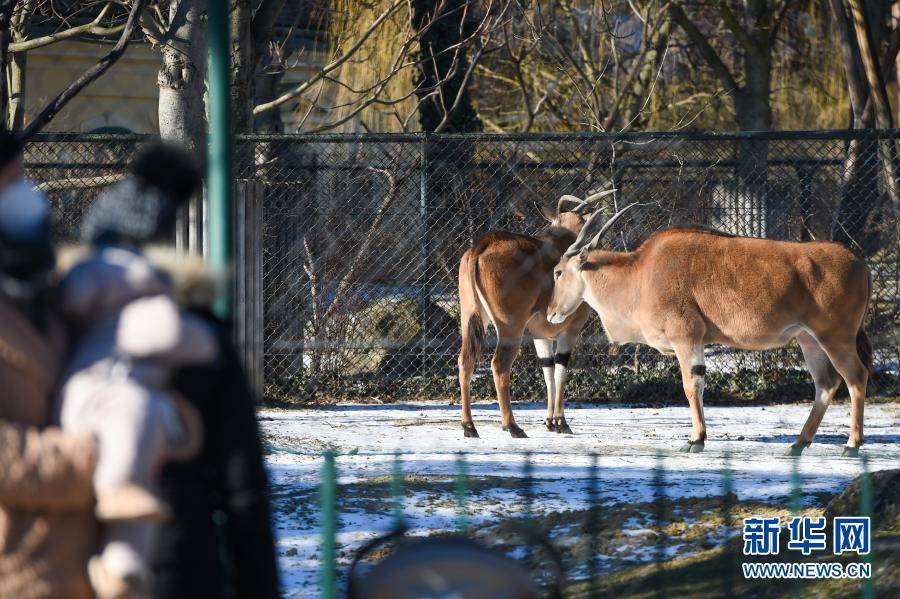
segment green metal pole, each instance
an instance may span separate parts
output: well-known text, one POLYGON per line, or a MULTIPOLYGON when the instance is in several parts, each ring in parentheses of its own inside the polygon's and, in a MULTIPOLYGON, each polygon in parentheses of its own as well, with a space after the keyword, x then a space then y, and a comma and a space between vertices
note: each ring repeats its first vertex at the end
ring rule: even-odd
MULTIPOLYGON (((802 508, 802 481, 799 470, 799 464, 800 456, 794 456, 792 459, 791 482, 790 507, 792 516, 800 516, 802 508)), ((798 599, 802 596, 802 584, 800 579, 794 578, 791 582, 792 595, 798 599)))
POLYGON ((664 564, 667 552, 666 513, 666 477, 664 456, 658 449, 655 453, 655 462, 652 479, 654 511, 654 523, 659 529, 659 533, 656 539, 654 555, 655 571, 653 579, 655 584, 655 597, 662 599, 667 597, 667 587, 668 583, 664 564))
MULTIPOLYGON (((733 475, 730 464, 730 453, 726 451, 721 472, 723 492, 722 509, 723 527, 729 539, 734 525, 732 515, 734 505, 733 484, 733 475)), ((722 580, 723 586, 723 596, 732 596, 734 587, 734 575, 738 568, 738 563, 734 551, 727 550, 724 555, 725 572, 722 580)))
POLYGON ((401 528, 404 524, 404 504, 403 500, 404 490, 404 480, 402 466, 402 458, 401 453, 398 449, 394 455, 391 483, 391 492, 393 500, 393 515, 396 528, 401 528))
MULTIPOLYGON (((868 458, 864 453, 862 456, 862 469, 859 492, 860 498, 860 510, 862 516, 872 518, 872 503, 873 493, 871 476, 868 466, 868 458)), ((862 595, 863 599, 872 599, 875 597, 874 580, 874 570, 872 556, 872 550, 870 553, 862 557, 862 561, 869 564, 872 574, 869 578, 864 579, 862 585, 862 595)), ((874 523, 871 523, 870 530, 874 529, 874 523)), ((870 549, 874 550, 874 546, 870 549)))
POLYGON ((331 599, 336 596, 335 536, 336 532, 336 477, 335 454, 327 451, 324 456, 324 461, 320 486, 320 528, 322 536, 322 550, 320 558, 321 590, 321 597, 331 599))
MULTIPOLYGON (((209 262, 216 276, 228 277, 232 262, 231 217, 231 156, 232 150, 230 72, 230 35, 228 14, 230 3, 226 0, 210 0, 208 11, 208 83, 209 93, 208 179, 207 192, 209 247, 209 262)), ((231 286, 227 285, 226 292, 220 295, 214 307, 216 314, 223 319, 230 319, 232 304, 231 286)))
POLYGON ((457 518, 457 533, 461 536, 466 536, 468 529, 467 484, 467 466, 464 452, 460 452, 457 457, 456 466, 457 468, 455 485, 455 489, 457 508, 458 513, 457 518))

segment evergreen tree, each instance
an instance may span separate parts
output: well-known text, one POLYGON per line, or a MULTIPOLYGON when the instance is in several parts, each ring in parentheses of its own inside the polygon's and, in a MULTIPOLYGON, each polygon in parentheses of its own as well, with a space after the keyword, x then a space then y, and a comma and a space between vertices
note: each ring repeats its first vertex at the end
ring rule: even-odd
POLYGON ((458 104, 456 99, 465 80, 470 64, 467 52, 469 44, 465 44, 457 51, 452 49, 456 44, 472 35, 477 25, 471 14, 470 0, 448 0, 438 3, 428 0, 413 0, 417 29, 430 23, 420 40, 420 68, 414 83, 420 88, 419 97, 424 98, 419 117, 423 131, 433 132, 439 127, 449 112, 448 122, 441 128, 442 132, 477 132, 482 130, 482 124, 476 112, 468 89, 463 89, 458 104), (440 83, 441 93, 425 97, 440 83))

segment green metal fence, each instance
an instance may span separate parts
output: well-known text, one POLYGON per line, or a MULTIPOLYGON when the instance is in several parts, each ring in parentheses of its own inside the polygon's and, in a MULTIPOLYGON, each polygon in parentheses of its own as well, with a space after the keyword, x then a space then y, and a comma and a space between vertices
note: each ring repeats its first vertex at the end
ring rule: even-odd
MULTIPOLYGON (((601 578, 613 574, 600 569, 597 557, 605 508, 599 499, 599 490, 604 483, 601 454, 593 453, 586 473, 588 506, 584 513, 587 535, 586 554, 568 557, 564 566, 570 571, 579 570, 579 575, 563 581, 564 595, 577 597, 626 596, 656 597, 679 596, 692 587, 671 574, 668 563, 679 556, 667 532, 669 525, 683 523, 666 495, 670 479, 678 477, 678 472, 667 470, 665 454, 657 452, 655 466, 647 474, 652 481, 653 497, 652 519, 658 532, 652 554, 653 574, 637 582, 617 587, 614 595, 601 589, 601 578), (652 593, 645 585, 649 579, 652 593)), ((737 516, 730 457, 726 454, 724 467, 719 472, 719 489, 705 489, 705 496, 717 497, 725 530, 718 548, 721 552, 712 562, 712 567, 703 572, 704 580, 691 582, 704 583, 702 596, 731 597, 748 592, 740 564, 750 561, 775 561, 779 559, 741 556, 741 519, 737 516)), ((323 454, 319 497, 320 565, 320 591, 322 598, 338 597, 346 583, 346 573, 337 558, 335 537, 338 532, 340 490, 334 452, 323 454)), ((518 487, 524 508, 515 516, 525 521, 525 528, 546 536, 551 545, 557 541, 534 520, 530 501, 534 480, 531 454, 523 452, 520 456, 521 473, 518 487)), ((466 454, 458 453, 454 481, 457 516, 456 536, 471 536, 472 530, 466 490, 469 486, 466 454)), ((390 486, 394 531, 407 527, 403 508, 405 491, 402 455, 398 453, 394 456, 390 486)), ((873 513, 873 493, 867 458, 864 454, 859 462, 859 504, 853 508, 855 516, 871 517, 873 513)), ((803 485, 798 468, 799 458, 792 458, 791 491, 785 508, 789 508, 792 515, 799 515, 804 497, 803 485)), ((808 580, 771 580, 753 588, 766 596, 782 596, 777 588, 790 584, 795 596, 803 596, 808 580)), ((868 599, 875 596, 878 569, 873 566, 871 576, 860 580, 855 590, 839 592, 837 596, 861 596, 868 599)), ((518 556, 535 574, 545 569, 525 544, 526 549, 518 556)), ((861 562, 872 564, 874 555, 880 554, 874 541, 872 552, 859 558, 861 562)), ((546 589, 556 582, 544 578, 539 580, 546 589)), ((365 572, 356 581, 364 590, 365 572)))

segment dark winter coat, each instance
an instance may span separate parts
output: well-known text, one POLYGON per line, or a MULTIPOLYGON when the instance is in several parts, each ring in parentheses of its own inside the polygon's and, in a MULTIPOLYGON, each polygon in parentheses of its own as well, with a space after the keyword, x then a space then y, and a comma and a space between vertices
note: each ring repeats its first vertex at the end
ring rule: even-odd
POLYGON ((274 546, 267 495, 267 481, 255 416, 253 400, 235 350, 224 327, 211 316, 207 316, 219 334, 223 357, 215 366, 186 368, 176 377, 174 388, 195 405, 202 415, 206 436, 204 449, 199 457, 187 462, 171 462, 162 471, 161 495, 174 509, 175 520, 161 527, 154 561, 155 597, 168 599, 210 597, 274 598, 279 596, 274 546))
MULTIPOLYGON (((194 405, 201 414, 205 432, 204 449, 198 457, 189 461, 168 463, 161 472, 161 496, 173 507, 174 521, 161 526, 153 566, 155 596, 161 599, 239 597, 266 599, 279 597, 275 552, 267 493, 267 479, 256 421, 254 400, 227 328, 206 309, 194 309, 194 313, 205 318, 216 331, 221 350, 219 360, 212 365, 184 368, 176 376, 171 386, 194 405)), ((181 303, 197 305, 198 299, 192 290, 182 291, 181 303)))

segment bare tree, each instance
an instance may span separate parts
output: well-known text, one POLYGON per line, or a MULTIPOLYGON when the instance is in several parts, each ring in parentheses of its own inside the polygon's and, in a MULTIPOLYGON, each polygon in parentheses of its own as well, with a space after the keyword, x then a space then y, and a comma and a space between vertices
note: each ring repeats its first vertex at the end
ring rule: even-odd
MULTIPOLYGON (((257 105, 252 112, 258 117, 290 103, 298 104, 299 128, 309 131, 333 130, 353 121, 373 108, 392 117, 395 130, 414 129, 422 105, 443 95, 442 117, 433 130, 442 132, 450 125, 450 118, 462 101, 459 91, 465 90, 481 57, 496 48, 496 35, 512 4, 511 0, 492 0, 455 2, 452 10, 445 8, 446 0, 435 3, 433 11, 416 12, 414 5, 406 0, 384 0, 377 10, 352 2, 348 3, 346 18, 332 24, 333 38, 324 64, 303 81, 286 91, 257 105), (447 22, 458 28, 463 19, 470 24, 458 41, 431 53, 420 53, 422 38, 437 24, 447 22), (432 63, 438 59, 442 62, 438 77, 413 81, 425 62, 432 63), (371 16, 370 20, 357 19, 360 14, 371 16), (400 80, 408 81, 410 85, 395 85, 400 80), (319 122, 313 124, 312 115, 319 116, 319 122), (448 90, 453 81, 453 94, 448 90)), ((290 64, 291 56, 281 56, 282 64, 290 64)))
MULTIPOLYGON (((893 117, 885 86, 888 75, 897 59, 900 48, 900 29, 891 16, 891 2, 847 0, 830 0, 831 12, 841 45, 845 75, 851 106, 851 129, 865 129, 877 126, 884 128, 893 127, 893 117)), ((854 139, 848 143, 845 154, 843 183, 841 197, 835 212, 832 229, 832 238, 864 253, 871 253, 878 248, 877 236, 871 226, 871 215, 878 212, 880 201, 862 202, 863 197, 878 198, 878 164, 895 213, 900 212, 896 179, 896 153, 893 141, 878 142, 874 139, 854 139)))
POLYGON ((272 38, 275 22, 285 6, 285 0, 260 0, 256 2, 240 0, 232 3, 231 16, 232 57, 232 126, 236 132, 251 132, 253 128, 253 111, 257 70, 261 61, 265 55, 272 38))
POLYGON ((159 132, 161 137, 178 143, 192 151, 201 152, 204 147, 205 122, 204 83, 206 55, 206 0, 170 0, 154 4, 145 14, 140 23, 147 39, 154 48, 158 48, 161 54, 162 63, 157 80, 159 91, 158 112, 159 132))
POLYGON ((0 3, 0 65, 3 71, 0 75, 0 114, 3 118, 0 122, 0 129, 7 129, 12 119, 8 118, 10 99, 9 86, 6 71, 7 73, 8 53, 12 33, 11 23, 12 17, 15 6, 15 0, 2 0, 0 3))
POLYGON ((149 0, 133 0, 127 19, 123 27, 119 38, 114 47, 94 65, 88 69, 47 104, 35 117, 24 131, 24 136, 28 138, 39 131, 50 122, 55 115, 85 87, 103 75, 124 53, 136 30, 139 18, 149 0))
POLYGON ((735 40, 740 50, 740 70, 729 66, 712 44, 711 35, 703 32, 697 23, 704 14, 692 18, 679 3, 671 3, 670 14, 716 76, 734 104, 735 118, 740 129, 751 131, 764 131, 772 129, 771 90, 772 53, 784 20, 792 6, 794 0, 751 0, 743 3, 729 2, 719 2, 701 5, 711 12, 714 19, 723 24, 731 38, 735 40), (739 12, 735 12, 731 6, 740 4, 739 12))
POLYGON ((647 123, 646 107, 660 77, 668 46, 671 25, 665 1, 653 0, 624 2, 552 0, 548 2, 517 5, 502 27, 502 46, 479 64, 474 85, 482 116, 489 128, 498 131, 547 129, 611 131, 628 129, 647 123))
POLYGON ((67 40, 87 38, 103 42, 109 41, 112 36, 118 36, 114 48, 46 107, 29 127, 29 133, 33 133, 45 125, 73 97, 83 88, 101 75, 119 59, 134 36, 135 22, 131 15, 136 19, 149 0, 135 0, 131 5, 113 0, 88 0, 64 5, 36 0, 4 0, 0 6, 0 47, 4 76, 0 78, 0 109, 2 109, 3 125, 16 131, 24 127, 26 68, 28 52, 67 40), (35 37, 30 34, 36 22, 44 29, 50 28, 50 33, 35 37), (38 126, 33 124, 43 120, 38 126))
POLYGON ((303 268, 309 280, 311 311, 309 325, 312 345, 309 349, 311 360, 310 368, 313 373, 320 374, 324 371, 339 371, 347 366, 344 360, 346 350, 341 343, 333 343, 344 338, 348 324, 345 312, 354 295, 354 286, 371 260, 371 250, 375 242, 385 234, 385 221, 397 197, 397 181, 391 170, 370 168, 368 170, 383 177, 387 183, 387 188, 376 209, 369 229, 349 251, 343 252, 337 247, 339 239, 334 239, 324 248, 327 254, 340 254, 345 267, 337 277, 326 272, 328 265, 326 257, 320 256, 316 245, 305 235, 302 241, 305 257, 303 268))
MULTIPOLYGON (((773 121, 771 104, 773 52, 784 21, 795 4, 794 0, 749 0, 741 3, 726 1, 699 5, 699 10, 692 8, 692 15, 688 14, 679 2, 670 6, 670 14, 706 64, 713 72, 733 104, 735 119, 739 129, 747 131, 767 131, 772 129, 773 121), (698 22, 724 26, 724 38, 737 44, 737 59, 728 64, 722 55, 722 49, 716 50, 711 40, 720 36, 703 31, 698 22)), ((779 210, 779 198, 767 196, 767 174, 768 143, 763 140, 749 140, 740 142, 738 149, 736 176, 732 199, 745 213, 744 219, 733 227, 734 232, 753 235, 781 235, 777 220, 771 216, 779 210)))

